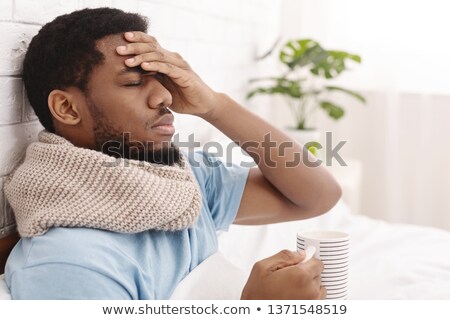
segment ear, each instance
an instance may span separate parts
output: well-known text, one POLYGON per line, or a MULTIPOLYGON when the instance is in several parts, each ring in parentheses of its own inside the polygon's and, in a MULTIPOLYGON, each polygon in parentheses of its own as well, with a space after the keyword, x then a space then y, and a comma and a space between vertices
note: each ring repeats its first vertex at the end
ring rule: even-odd
POLYGON ((66 91, 60 90, 54 90, 49 93, 48 99, 48 104, 50 111, 55 119, 55 120, 67 125, 74 125, 78 124, 81 120, 81 116, 74 101, 74 96, 70 93, 66 91))

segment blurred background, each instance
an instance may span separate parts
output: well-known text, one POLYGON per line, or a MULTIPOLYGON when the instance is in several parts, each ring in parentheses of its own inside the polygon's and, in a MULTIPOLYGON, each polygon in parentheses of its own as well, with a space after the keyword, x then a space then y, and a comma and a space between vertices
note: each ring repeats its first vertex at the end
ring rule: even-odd
MULTIPOLYGON (((250 99, 246 98, 253 85, 249 80, 260 77, 282 75, 288 68, 279 60, 279 52, 290 39, 312 39, 328 50, 341 50, 359 56, 362 63, 348 63, 345 72, 327 80, 330 85, 345 88, 364 97, 365 103, 341 92, 330 92, 326 97, 346 112, 338 121, 322 110, 313 113, 308 121, 320 134, 318 141, 324 144, 325 132, 332 132, 333 145, 346 140, 339 153, 348 166, 343 167, 334 161, 329 168, 344 187, 344 199, 355 213, 389 221, 434 226, 450 230, 450 200, 447 194, 450 189, 450 147, 447 120, 450 116, 450 84, 448 80, 450 47, 446 34, 450 27, 448 4, 442 1, 380 1, 374 2, 350 0, 229 0, 225 1, 203 0, 40 0, 0 0, 0 36, 3 40, 0 49, 0 185, 22 157, 26 145, 36 139, 36 134, 41 128, 27 101, 21 79, 21 65, 28 43, 42 25, 59 15, 86 7, 110 6, 145 15, 150 19, 150 32, 166 49, 180 53, 213 90, 224 92, 249 109, 283 129, 296 124, 284 97, 274 94, 256 95, 250 99)), ((201 142, 216 141, 227 143, 227 139, 218 131, 195 117, 177 115, 175 125, 182 140, 195 130, 195 138, 201 142)), ((13 229, 14 222, 8 205, 0 192, 0 237, 13 229)))
MULTIPOLYGON (((450 82, 447 77, 450 72, 450 44, 446 39, 446 31, 450 26, 450 21, 447 17, 450 5, 441 1, 380 1, 372 2, 351 0, 329 1, 300 1, 286 0, 281 3, 281 33, 285 38, 310 37, 331 48, 343 49, 359 54, 362 58, 362 64, 336 78, 338 84, 357 90, 367 98, 365 106, 349 98, 340 102, 346 106, 346 114, 337 122, 320 114, 316 120, 318 127, 324 131, 332 131, 337 140, 349 141, 342 149, 344 159, 355 159, 362 169, 358 213, 395 222, 404 222, 450 228, 450 203, 448 193, 450 189, 450 171, 446 169, 450 162, 450 144, 447 119, 450 115, 450 82)), ((356 169, 347 171, 350 176, 356 169)))

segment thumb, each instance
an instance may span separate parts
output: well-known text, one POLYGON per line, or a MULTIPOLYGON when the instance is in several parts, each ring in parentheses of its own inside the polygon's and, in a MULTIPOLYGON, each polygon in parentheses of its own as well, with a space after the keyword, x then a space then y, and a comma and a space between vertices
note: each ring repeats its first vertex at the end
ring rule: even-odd
POLYGON ((260 261, 260 264, 263 269, 273 272, 280 269, 284 268, 288 266, 295 265, 301 262, 305 257, 304 251, 297 252, 288 250, 282 250, 276 254, 260 261))

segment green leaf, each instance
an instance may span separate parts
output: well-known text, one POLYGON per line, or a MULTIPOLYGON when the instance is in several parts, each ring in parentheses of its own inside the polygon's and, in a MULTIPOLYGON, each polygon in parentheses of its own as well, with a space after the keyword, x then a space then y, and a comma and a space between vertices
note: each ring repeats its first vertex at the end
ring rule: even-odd
POLYGON ((295 80, 291 80, 285 77, 262 77, 258 78, 255 78, 249 79, 249 83, 253 83, 254 82, 271 80, 279 82, 301 82, 307 80, 303 78, 295 80))
POLYGON ((311 152, 316 158, 318 155, 318 151, 321 147, 321 144, 319 142, 315 141, 310 141, 305 144, 304 147, 306 147, 309 152, 311 152))
POLYGON ((344 114, 345 112, 343 108, 332 103, 328 101, 321 101, 320 104, 321 108, 325 110, 328 114, 331 117, 336 120, 340 119, 344 114))
POLYGON ((288 64, 292 62, 294 60, 302 56, 307 49, 317 45, 317 42, 314 41, 310 39, 305 39, 301 40, 293 40, 286 43, 282 49, 281 49, 279 58, 283 63, 288 64))
POLYGON ((250 99, 254 96, 258 94, 265 94, 270 93, 268 88, 257 88, 247 93, 246 98, 246 99, 250 99))
POLYGON ((328 50, 328 56, 315 64, 310 70, 311 73, 325 77, 327 79, 331 79, 336 77, 342 72, 347 69, 345 61, 349 59, 359 63, 361 62, 360 56, 352 54, 342 51, 338 51, 328 50))
POLYGON ((367 102, 366 101, 366 100, 362 95, 358 93, 341 87, 333 86, 325 86, 325 89, 329 91, 339 91, 348 94, 352 96, 363 103, 367 102))
POLYGON ((303 94, 306 96, 316 96, 323 92, 323 90, 315 89, 317 90, 313 90, 303 91, 303 94))
POLYGON ((283 48, 281 49, 279 57, 281 62, 287 65, 291 69, 303 66, 323 60, 327 56, 327 52, 315 41, 310 39, 304 39, 302 40, 294 40, 287 42, 283 48))
POLYGON ((280 94, 289 96, 293 98, 300 98, 304 95, 298 82, 291 80, 284 79, 280 79, 275 86, 265 88, 261 87, 255 89, 251 91, 247 94, 247 99, 251 98, 257 94, 280 94))
POLYGON ((362 61, 360 56, 358 55, 349 54, 347 57, 347 58, 352 60, 358 63, 362 63, 360 62, 362 61))

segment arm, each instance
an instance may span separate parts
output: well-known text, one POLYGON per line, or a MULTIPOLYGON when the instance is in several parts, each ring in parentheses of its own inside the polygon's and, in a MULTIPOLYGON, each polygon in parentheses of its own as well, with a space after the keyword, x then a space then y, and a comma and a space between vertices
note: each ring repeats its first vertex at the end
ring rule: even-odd
POLYGON ((244 108, 224 94, 217 94, 217 99, 212 110, 201 116, 224 133, 243 148, 258 163, 258 168, 251 169, 235 223, 242 224, 263 224, 310 218, 328 211, 333 207, 341 195, 340 187, 324 167, 309 167, 302 161, 297 161, 294 167, 288 163, 294 163, 294 159, 303 160, 303 149, 299 144, 294 142, 282 132, 259 117, 244 108))
MULTIPOLYGON (((116 51, 122 55, 134 55, 133 59, 126 60, 125 64, 129 67, 141 66, 143 70, 156 72, 160 75, 159 80, 172 94, 172 109, 176 112, 196 115, 204 119, 219 129, 251 155, 259 167, 252 170, 249 175, 235 223, 252 224, 267 223, 308 218, 326 212, 334 205, 341 195, 340 187, 326 170, 321 167, 311 168, 301 163, 289 168, 285 164, 303 151, 302 147, 295 143, 282 154, 277 151, 282 142, 292 141, 280 131, 244 108, 224 94, 218 93, 210 89, 190 67, 178 53, 167 51, 159 45, 155 38, 139 31, 123 35, 130 42, 125 49, 116 51), (270 140, 274 143, 275 148, 266 149, 262 144, 267 133, 272 135, 270 140)), ((305 255, 285 250, 273 256, 256 263, 242 294, 242 299, 311 299, 324 298, 327 292, 321 285, 320 276, 323 266, 317 259, 312 259, 304 264, 299 264, 305 255)))
POLYGON ((340 187, 324 167, 309 167, 302 163, 288 168, 286 164, 302 154, 302 148, 279 130, 244 108, 224 94, 215 92, 205 84, 178 53, 171 52, 161 47, 155 38, 141 32, 125 33, 125 39, 130 42, 125 50, 117 52, 122 55, 135 55, 134 59, 124 61, 128 67, 141 66, 144 70, 157 72, 162 76, 160 81, 171 92, 173 103, 171 109, 176 112, 195 115, 204 119, 216 127, 238 144, 253 157, 259 167, 251 170, 235 222, 242 224, 261 224, 309 218, 324 213, 334 206, 341 195, 340 187), (263 147, 264 137, 269 133, 271 134, 270 139, 271 148, 263 147), (281 143, 291 141, 291 147, 284 148, 284 156, 280 151, 281 143))

